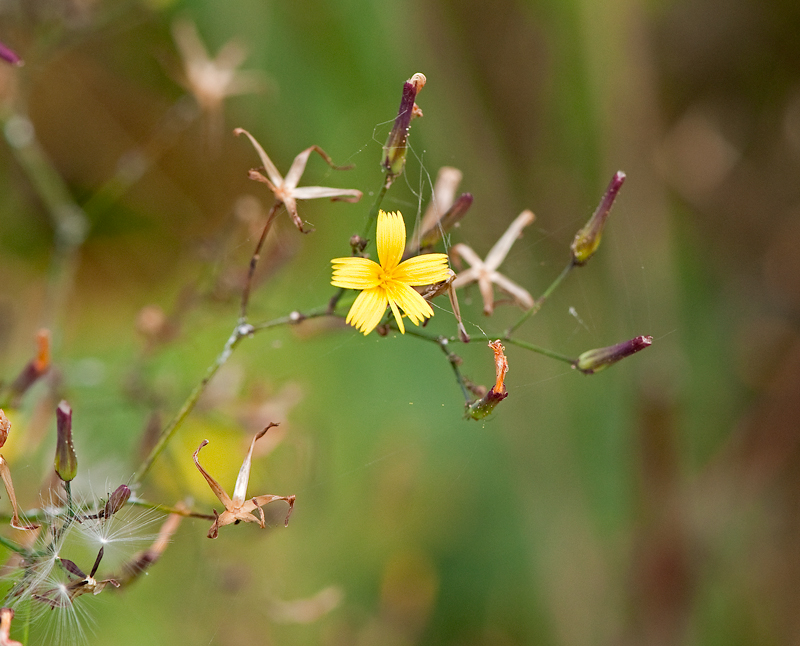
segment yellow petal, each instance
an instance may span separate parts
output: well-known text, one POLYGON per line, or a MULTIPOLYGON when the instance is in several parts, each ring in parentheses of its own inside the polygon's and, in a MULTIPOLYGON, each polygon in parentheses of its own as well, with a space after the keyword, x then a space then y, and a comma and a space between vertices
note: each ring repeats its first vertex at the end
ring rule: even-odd
POLYGON ((387 298, 385 290, 381 287, 374 288, 362 291, 358 296, 351 307, 346 319, 346 323, 353 325, 361 332, 366 335, 376 327, 382 318, 387 306, 387 298))
POLYGON ((387 213, 381 210, 378 215, 376 238, 376 242, 380 264, 387 273, 396 268, 400 261, 405 247, 406 231, 403 218, 400 212, 387 213))
POLYGON ((343 288, 363 290, 373 288, 379 284, 381 268, 378 264, 369 259, 357 257, 344 257, 331 260, 333 268, 332 285, 343 288))
POLYGON ((393 299, 389 298, 389 304, 397 323, 399 331, 403 334, 405 333, 404 325, 402 320, 402 316, 398 308, 396 303, 393 299))
POLYGON ((434 284, 449 279, 448 255, 440 253, 418 255, 403 262, 392 273, 392 278, 411 286, 418 286, 434 284))
POLYGON ((420 294, 406 284, 394 281, 386 284, 388 299, 401 307, 405 313, 414 324, 418 325, 427 318, 431 317, 434 313, 428 302, 424 300, 420 294))

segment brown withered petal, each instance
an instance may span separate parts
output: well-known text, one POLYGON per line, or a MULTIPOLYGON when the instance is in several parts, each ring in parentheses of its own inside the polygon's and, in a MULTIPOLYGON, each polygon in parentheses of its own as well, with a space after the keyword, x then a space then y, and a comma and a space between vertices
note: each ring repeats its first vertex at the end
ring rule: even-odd
POLYGON ((11 425, 10 421, 7 417, 2 409, 0 409, 0 449, 6 442, 10 431, 11 425))
POLYGON ((5 607, 0 610, 0 646, 23 646, 20 642, 10 639, 10 635, 11 623, 15 613, 13 609, 5 607))
POLYGON ((508 364, 507 359, 504 353, 504 347, 499 340, 488 343, 494 352, 496 375, 496 380, 495 384, 484 396, 468 405, 465 416, 472 419, 479 420, 488 416, 500 402, 508 396, 508 393, 504 383, 505 376, 508 370, 508 364))
POLYGON ((19 514, 19 509, 9 468, 7 463, 1 454, 0 456, 0 478, 3 482, 13 510, 12 518, 10 524, 13 528, 23 530, 34 530, 39 528, 39 525, 34 524, 30 525, 25 525, 20 521, 19 514))

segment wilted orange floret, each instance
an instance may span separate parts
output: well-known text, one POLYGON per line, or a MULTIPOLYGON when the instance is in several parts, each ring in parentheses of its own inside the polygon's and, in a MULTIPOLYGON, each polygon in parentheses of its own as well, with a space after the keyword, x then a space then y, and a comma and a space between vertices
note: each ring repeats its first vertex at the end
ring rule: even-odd
POLYGON ((508 364, 506 356, 504 354, 504 347, 499 340, 488 343, 495 353, 496 375, 496 383, 492 390, 496 393, 501 393, 505 392, 504 379, 508 369, 508 364))

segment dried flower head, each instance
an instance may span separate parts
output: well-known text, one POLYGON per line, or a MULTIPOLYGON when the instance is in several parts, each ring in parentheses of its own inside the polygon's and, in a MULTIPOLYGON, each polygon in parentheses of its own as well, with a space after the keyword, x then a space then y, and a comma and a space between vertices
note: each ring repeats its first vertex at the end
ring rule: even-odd
POLYGON ((462 243, 454 245, 449 253, 455 258, 462 258, 470 264, 469 268, 458 273, 453 285, 455 290, 477 281, 483 301, 485 315, 492 315, 494 308, 493 284, 509 295, 522 307, 526 309, 533 307, 535 301, 529 292, 502 274, 498 270, 516 240, 521 234, 523 228, 531 224, 536 218, 531 211, 525 210, 516 218, 492 248, 483 261, 474 250, 462 243))
POLYGON ((259 523, 261 529, 265 528, 265 518, 262 506, 281 499, 289 504, 289 510, 284 521, 287 526, 295 501, 295 496, 261 495, 245 500, 246 492, 249 481, 253 450, 256 441, 263 436, 269 429, 279 425, 271 422, 267 427, 254 436, 237 478, 233 494, 230 498, 213 477, 208 474, 198 461, 198 455, 201 449, 208 444, 208 440, 203 441, 193 455, 194 463, 209 485, 214 493, 225 508, 221 515, 214 510, 215 520, 208 532, 208 538, 217 538, 219 528, 231 524, 237 524, 242 521, 259 523), (252 512, 258 509, 259 517, 254 516, 252 512))
POLYGON ((392 309, 400 333, 405 333, 400 308, 416 326, 434 314, 430 304, 411 287, 429 285, 448 280, 451 273, 447 261, 447 255, 439 253, 423 254, 400 262, 405 247, 406 231, 402 214, 398 212, 390 213, 379 211, 376 232, 379 263, 360 257, 336 258, 332 260, 333 270, 332 285, 343 288, 361 290, 345 320, 366 335, 376 328, 388 306, 392 309))
POLYGON ((489 347, 493 348, 495 361, 496 375, 496 381, 494 385, 484 396, 468 405, 466 415, 468 417, 477 420, 487 417, 501 401, 507 397, 508 393, 504 383, 505 376, 508 370, 508 364, 507 359, 504 353, 504 347, 499 340, 489 342, 489 347))
POLYGON ((264 78, 260 73, 243 71, 238 69, 247 56, 245 51, 236 41, 230 41, 222 47, 214 58, 210 57, 199 36, 195 25, 189 21, 177 20, 172 25, 173 37, 183 60, 185 80, 184 85, 192 94, 201 108, 208 113, 215 114, 219 113, 223 101, 226 97, 252 93, 263 90, 265 86, 264 78))
POLYGON ((277 202, 284 204, 297 228, 302 232, 306 232, 303 227, 303 222, 298 213, 296 201, 321 198, 328 198, 350 202, 358 202, 362 196, 362 192, 356 189, 340 189, 316 186, 304 187, 296 187, 304 171, 311 152, 317 152, 333 169, 344 170, 348 168, 335 166, 329 156, 319 146, 311 146, 297 155, 284 179, 263 148, 251 134, 242 128, 238 128, 233 131, 235 135, 245 134, 251 142, 259 156, 265 170, 266 176, 256 169, 250 169, 249 174, 250 179, 266 184, 273 193, 277 202))

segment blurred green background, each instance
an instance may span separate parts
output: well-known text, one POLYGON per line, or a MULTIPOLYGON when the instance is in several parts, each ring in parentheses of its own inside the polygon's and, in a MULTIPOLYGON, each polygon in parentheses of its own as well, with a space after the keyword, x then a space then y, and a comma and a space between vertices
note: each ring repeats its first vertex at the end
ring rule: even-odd
MULTIPOLYGON (((0 67, 0 92, 5 138, 0 150, 0 374, 10 380, 33 353, 35 331, 44 324, 53 330, 55 371, 24 399, 6 448, 23 505, 31 507, 51 464, 55 402, 66 396, 73 408, 82 487, 103 493, 130 478, 140 459, 144 428, 167 422, 216 356, 236 320, 242 279, 272 196, 246 175, 259 162, 248 142, 230 133, 243 126, 259 139, 283 173, 300 150, 316 143, 352 171, 335 172, 313 157, 301 183, 363 189, 361 203, 304 202, 299 212, 317 231, 302 237, 283 215, 267 244, 252 301, 251 320, 262 321, 324 304, 331 295, 329 258, 347 254, 349 236, 361 231, 382 178, 378 163, 406 78, 423 71, 429 82, 416 100, 426 116, 412 124, 408 167, 383 204, 413 221, 424 207, 439 167, 457 166, 476 202, 454 237, 483 255, 522 209, 538 215, 503 265, 503 272, 538 296, 563 269, 572 237, 589 217, 616 169, 628 174, 598 255, 568 279, 519 337, 570 355, 644 334, 654 335, 652 348, 594 377, 509 345, 508 397, 485 423, 463 421, 463 399, 439 348, 411 337, 369 335, 320 322, 260 333, 240 346, 146 482, 141 495, 168 505, 189 495, 203 512, 216 503, 191 462, 191 453, 205 437, 204 463, 230 488, 252 434, 271 420, 282 423, 254 462, 249 493, 297 494, 296 512, 284 530, 280 502, 268 507, 269 529, 229 526, 210 542, 205 520, 185 520, 150 575, 128 589, 80 599, 95 617, 89 643, 135 644, 510 645, 525 644, 785 644, 799 641, 800 512, 800 260, 800 3, 777 0, 531 0, 527 2, 209 1, 10 0, 0 4, 0 40, 24 56, 24 68, 0 67), (233 38, 249 52, 242 69, 257 72, 262 92, 227 98, 217 110, 200 109, 182 85, 183 63, 171 33, 176 20, 193 22, 212 56, 233 38)), ((466 376, 487 386, 493 380, 493 359, 480 334, 503 329, 520 315, 511 304, 484 318, 477 289, 462 295, 462 310, 474 342, 458 349, 466 376)), ((428 331, 455 333, 445 298, 428 331)))

